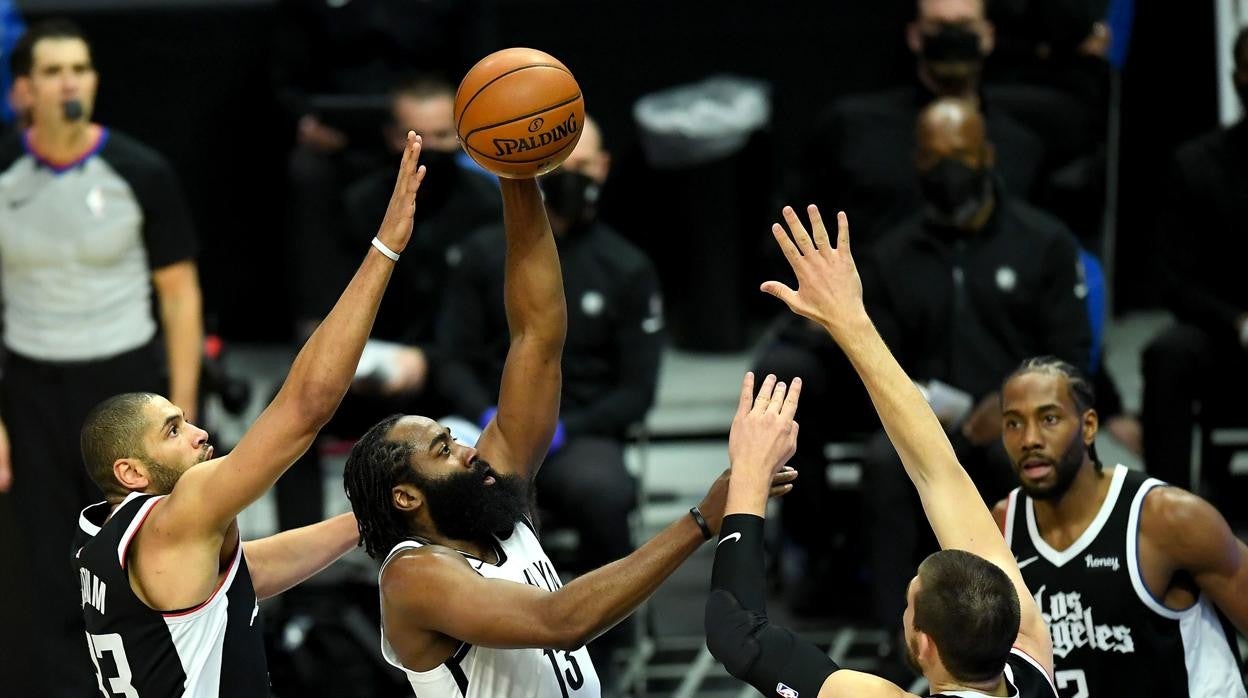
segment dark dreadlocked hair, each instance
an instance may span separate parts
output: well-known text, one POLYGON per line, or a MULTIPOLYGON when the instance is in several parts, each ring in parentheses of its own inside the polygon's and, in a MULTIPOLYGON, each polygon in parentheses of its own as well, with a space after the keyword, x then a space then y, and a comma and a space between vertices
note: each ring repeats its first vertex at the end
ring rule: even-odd
MULTIPOLYGON (((1018 376, 1029 373, 1040 373, 1063 376, 1067 379, 1069 390, 1077 411, 1081 415, 1089 409, 1095 409, 1095 392, 1091 383, 1077 367, 1052 355, 1045 355, 1024 360, 1015 371, 1003 381, 1003 385, 1018 376)), ((1103 471, 1103 465, 1098 456, 1093 442, 1088 447, 1088 453, 1098 472, 1103 471)))
POLYGON ((386 436, 403 415, 397 414, 386 418, 368 430, 353 447, 346 462, 344 474, 344 488, 357 520, 361 542, 369 556, 378 560, 383 559, 397 543, 411 535, 407 521, 391 503, 391 490, 395 485, 412 481, 410 469, 411 444, 389 440, 386 436))

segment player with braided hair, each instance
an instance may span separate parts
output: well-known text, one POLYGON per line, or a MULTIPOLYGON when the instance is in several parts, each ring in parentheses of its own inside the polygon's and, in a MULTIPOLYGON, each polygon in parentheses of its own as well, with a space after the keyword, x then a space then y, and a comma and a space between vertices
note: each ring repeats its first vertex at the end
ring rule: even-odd
POLYGON ((1074 367, 1051 356, 1027 359, 1005 380, 1001 392, 1003 440, 1021 485, 993 509, 1027 586, 1051 631, 1056 685, 1062 698, 1109 695, 1218 697, 1246 695, 1229 625, 1248 631, 1248 552, 1215 508, 1197 496, 1122 465, 1103 468, 1094 446, 1099 424, 1094 393, 1087 379, 1074 367))

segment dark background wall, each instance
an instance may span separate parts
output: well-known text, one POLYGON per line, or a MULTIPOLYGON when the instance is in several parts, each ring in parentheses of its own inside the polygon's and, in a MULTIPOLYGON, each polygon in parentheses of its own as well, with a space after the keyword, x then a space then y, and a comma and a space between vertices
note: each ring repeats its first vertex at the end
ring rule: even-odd
MULTIPOLYGON (((35 0, 21 3, 30 19, 66 12, 81 22, 92 37, 102 80, 98 114, 102 121, 133 133, 167 154, 183 177, 203 239, 204 286, 209 310, 225 334, 239 338, 278 339, 289 329, 282 272, 283 159, 291 140, 277 115, 268 81, 268 45, 273 25, 273 6, 264 1, 107 3, 81 0, 35 0)), ((773 85, 774 123, 754 181, 739 193, 770 204, 778 171, 792 157, 815 109, 835 95, 906 81, 914 68, 901 33, 914 8, 909 0, 873 1, 671 3, 660 1, 499 0, 499 44, 537 46, 563 59, 579 77, 591 112, 602 122, 620 164, 614 209, 642 212, 649 223, 637 236, 665 236, 665 213, 648 205, 646 178, 628 165, 638 157, 631 105, 647 92, 726 72, 767 79, 773 85)), ((1120 309, 1155 304, 1150 253, 1154 219, 1144 202, 1154 200, 1172 145, 1216 124, 1212 3, 1138 3, 1132 50, 1123 78, 1123 143, 1117 291, 1120 309)))
MULTIPOLYGON (((291 137, 277 113, 268 81, 269 41, 273 25, 273 5, 259 0, 104 3, 97 0, 29 0, 21 4, 31 21, 52 14, 70 14, 90 32, 102 80, 98 111, 100 120, 136 135, 168 155, 182 176, 201 232, 205 291, 209 314, 225 335, 241 339, 281 339, 289 328, 283 272, 284 159, 291 137)), ((910 0, 759 3, 745 0, 699 3, 550 0, 498 0, 500 45, 531 45, 555 54, 573 69, 585 92, 588 108, 602 122, 619 165, 608 211, 627 212, 634 237, 663 240, 672 232, 640 159, 631 105, 647 92, 726 72, 765 79, 773 85, 774 122, 736 194, 770 211, 776 178, 795 152, 816 108, 835 95, 908 81, 914 67, 901 33, 914 8, 910 0)), ((1154 305, 1151 245, 1155 218, 1145 202, 1155 201, 1170 150, 1177 142, 1216 125, 1212 3, 1138 3, 1133 43, 1123 79, 1123 142, 1117 285, 1119 309, 1154 305)))
MULTIPOLYGON (((268 43, 274 23, 272 5, 263 2, 134 4, 124 7, 102 7, 100 3, 46 2, 25 3, 28 20, 65 12, 81 23, 92 40, 102 83, 97 112, 99 120, 135 135, 168 155, 181 175, 200 229, 207 309, 225 335, 242 339, 280 339, 289 329, 282 272, 283 239, 284 157, 291 142, 274 105, 268 81, 268 43)), ((629 163, 639 159, 631 105, 646 92, 725 72, 768 79, 773 85, 775 122, 764 164, 768 168, 790 156, 814 109, 834 95, 907 79, 912 65, 900 31, 911 12, 910 3, 784 2, 769 6, 738 0, 717 3, 513 1, 498 4, 500 45, 529 45, 549 51, 572 67, 585 92, 588 108, 605 127, 622 174, 611 187, 633 212, 642 211, 649 219, 647 236, 664 228, 664 211, 649 209, 646 181, 628 181, 629 163)), ((770 195, 775 171, 766 168, 742 195, 762 199, 770 195)))

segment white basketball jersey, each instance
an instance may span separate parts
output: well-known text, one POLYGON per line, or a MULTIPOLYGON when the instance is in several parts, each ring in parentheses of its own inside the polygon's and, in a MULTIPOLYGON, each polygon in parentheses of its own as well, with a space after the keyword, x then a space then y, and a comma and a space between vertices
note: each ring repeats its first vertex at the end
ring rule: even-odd
MULTIPOLYGON (((497 649, 462 643, 452 657, 431 671, 417 672, 403 667, 389 643, 383 621, 382 630, 382 654, 389 663, 404 671, 416 695, 423 698, 599 698, 601 690, 598 678, 585 646, 573 651, 531 648, 519 649, 497 649)), ((484 577, 526 584, 554 592, 563 586, 527 520, 521 520, 507 539, 496 541, 499 564, 490 564, 469 555, 464 556, 476 571, 484 577)), ((407 540, 395 545, 381 569, 400 551, 425 545, 422 541, 407 540)))

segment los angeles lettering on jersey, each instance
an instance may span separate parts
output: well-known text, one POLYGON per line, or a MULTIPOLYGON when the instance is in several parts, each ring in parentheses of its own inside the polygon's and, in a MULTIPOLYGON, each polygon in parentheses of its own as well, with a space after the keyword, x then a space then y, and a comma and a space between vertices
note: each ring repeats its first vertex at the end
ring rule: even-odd
POLYGON ((1080 592, 1058 592, 1048 593, 1046 606, 1047 585, 1040 587, 1033 596, 1051 633, 1054 654, 1061 658, 1067 657, 1071 651, 1085 647, 1094 650, 1127 654, 1136 651, 1130 628, 1122 625, 1099 625, 1095 623, 1091 606, 1084 607, 1080 592))

